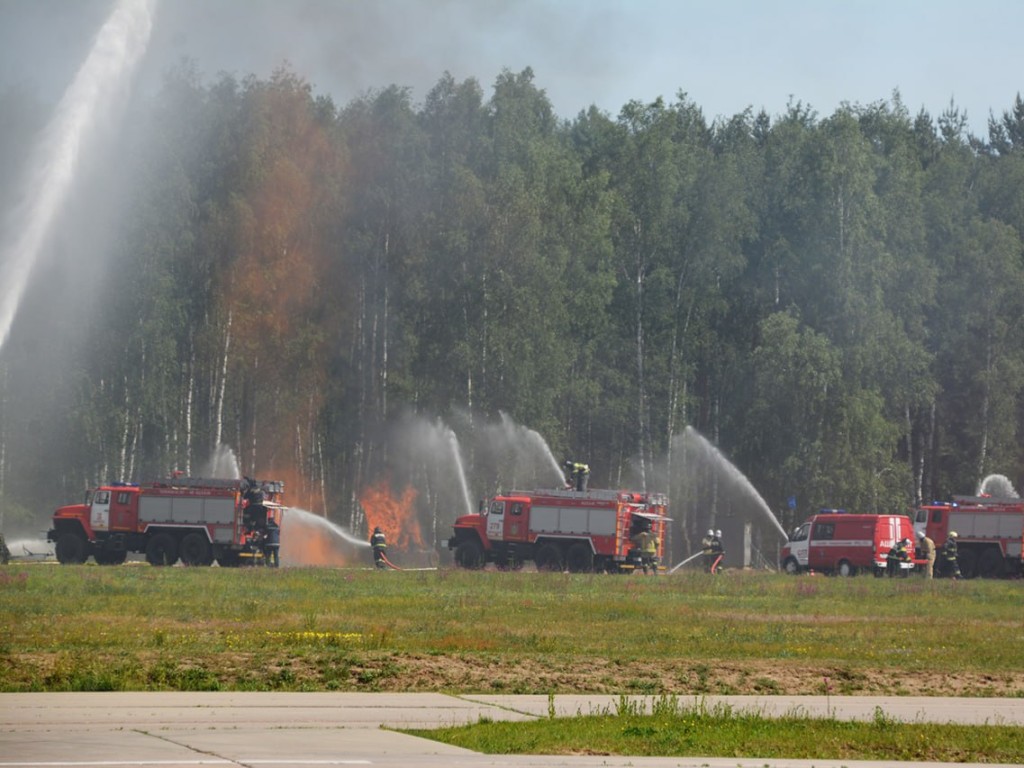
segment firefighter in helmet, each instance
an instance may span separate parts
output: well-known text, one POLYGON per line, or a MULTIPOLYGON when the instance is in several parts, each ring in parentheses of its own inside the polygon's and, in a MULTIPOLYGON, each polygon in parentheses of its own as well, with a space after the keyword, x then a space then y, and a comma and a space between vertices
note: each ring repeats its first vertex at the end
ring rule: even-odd
POLYGON ((890 577, 901 577, 906 575, 906 570, 901 566, 905 562, 910 562, 910 557, 908 548, 909 542, 907 539, 901 539, 896 541, 887 554, 887 572, 890 577))
POLYGON ((566 473, 566 487, 581 492, 586 491, 590 472, 590 468, 587 464, 570 460, 566 460, 563 465, 566 473))
POLYGON ((724 548, 722 540, 722 533, 720 529, 716 529, 712 537, 710 545, 711 551, 711 556, 713 559, 709 572, 713 574, 717 574, 720 565, 724 556, 724 548))
POLYGON ((380 527, 375 527, 370 540, 375 564, 378 569, 383 569, 387 568, 386 553, 387 548, 386 537, 380 527))
POLYGON ((957 558, 958 554, 957 541, 958 535, 956 531, 950 531, 945 542, 942 547, 941 552, 941 558, 943 575, 949 576, 954 579, 961 579, 961 573, 957 558))
POLYGON ((650 570, 654 575, 658 575, 658 553, 659 539, 652 529, 651 521, 643 518, 639 525, 639 531, 630 539, 639 554, 640 562, 644 575, 650 570))
POLYGON ((702 553, 702 557, 706 572, 710 573, 716 557, 712 546, 715 533, 714 529, 709 529, 701 541, 702 553))
POLYGON ((933 540, 923 531, 917 531, 918 543, 918 549, 920 553, 920 558, 926 561, 924 567, 924 576, 927 580, 933 578, 936 555, 936 548, 933 540))

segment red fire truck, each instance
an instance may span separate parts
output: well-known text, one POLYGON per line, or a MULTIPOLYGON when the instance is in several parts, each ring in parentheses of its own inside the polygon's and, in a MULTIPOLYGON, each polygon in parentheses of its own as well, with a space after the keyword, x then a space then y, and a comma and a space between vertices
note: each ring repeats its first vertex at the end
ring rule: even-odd
POLYGON ((616 572, 631 571, 640 565, 632 538, 647 530, 657 537, 659 563, 663 552, 666 522, 667 498, 660 494, 604 490, 535 490, 511 492, 481 503, 480 511, 459 517, 454 524, 454 534, 446 544, 454 551, 456 564, 465 568, 480 568, 490 561, 501 567, 516 568, 531 560, 539 570, 600 571, 616 572))
POLYGON ((178 476, 142 484, 112 483, 87 492, 83 503, 61 507, 54 513, 47 539, 55 543, 56 557, 61 564, 81 564, 91 556, 102 566, 124 563, 129 553, 143 553, 151 565, 172 565, 181 560, 184 565, 205 566, 216 562, 222 566, 234 566, 262 560, 269 527, 281 525, 283 483, 276 481, 203 479, 178 476))
POLYGON ((1022 543, 1024 539, 1024 501, 1018 498, 955 496, 951 502, 936 502, 918 507, 915 514, 915 530, 924 532, 941 548, 951 531, 957 532, 957 558, 962 576, 967 579, 976 576, 991 578, 1007 575, 1019 575, 1022 571, 1022 543))
MULTIPOLYGON (((780 553, 781 568, 790 574, 810 570, 854 577, 859 571, 883 575, 887 566, 887 554, 897 542, 903 539, 913 540, 913 530, 910 518, 904 515, 849 514, 841 511, 825 511, 811 517, 794 531, 780 553)), ((900 564, 901 569, 913 569, 913 562, 900 564)))

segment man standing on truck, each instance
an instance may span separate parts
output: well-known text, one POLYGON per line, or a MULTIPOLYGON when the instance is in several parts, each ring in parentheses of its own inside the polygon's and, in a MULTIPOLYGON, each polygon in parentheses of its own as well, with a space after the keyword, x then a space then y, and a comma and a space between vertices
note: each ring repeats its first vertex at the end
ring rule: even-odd
POLYGON ((934 566, 936 558, 936 548, 933 540, 923 531, 918 531, 917 535, 919 541, 920 557, 926 561, 924 568, 924 575, 926 579, 932 579, 934 572, 934 566))
POLYGON ((387 568, 386 556, 385 554, 387 549, 386 538, 380 527, 375 527, 370 542, 373 552, 375 564, 378 569, 383 569, 387 568))
POLYGON ((586 491, 590 472, 590 468, 587 464, 578 462, 571 460, 566 460, 563 465, 566 471, 566 487, 571 488, 575 487, 576 491, 581 492, 586 491))

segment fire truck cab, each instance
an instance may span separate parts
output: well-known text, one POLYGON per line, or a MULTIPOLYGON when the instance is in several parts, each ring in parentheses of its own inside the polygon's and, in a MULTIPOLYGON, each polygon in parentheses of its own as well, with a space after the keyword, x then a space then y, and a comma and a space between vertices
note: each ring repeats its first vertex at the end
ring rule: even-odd
MULTIPOLYGON (((879 576, 885 572, 888 552, 901 539, 915 540, 911 519, 903 515, 849 514, 844 512, 828 511, 813 516, 793 531, 780 553, 780 563, 783 570, 792 574, 804 571, 815 571, 848 577, 861 572, 872 572, 879 576)), ((914 562, 901 563, 901 568, 913 569, 914 562)))

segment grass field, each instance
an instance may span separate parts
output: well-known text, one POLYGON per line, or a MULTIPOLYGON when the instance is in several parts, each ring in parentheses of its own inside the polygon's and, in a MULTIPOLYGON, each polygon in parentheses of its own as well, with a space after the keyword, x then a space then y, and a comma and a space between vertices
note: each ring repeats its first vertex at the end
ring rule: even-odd
POLYGON ((716 577, 695 573, 659 577, 456 571, 385 572, 327 569, 247 569, 66 566, 27 564, 0 568, 0 691, 126 690, 392 690, 479 693, 540 693, 587 692, 621 694, 870 693, 1024 696, 1024 626, 1020 609, 1024 585, 1010 581, 939 581, 809 577, 733 572, 716 577))
POLYGON ((871 722, 844 722, 829 718, 811 719, 796 716, 771 719, 755 714, 734 712, 725 707, 709 710, 700 705, 682 706, 669 695, 654 700, 651 710, 638 707, 635 700, 622 699, 615 711, 524 723, 492 722, 427 731, 406 732, 480 752, 495 754, 542 754, 733 757, 737 758, 957 762, 1024 764, 1024 729, 1018 727, 941 724, 899 724, 877 709, 871 722))

